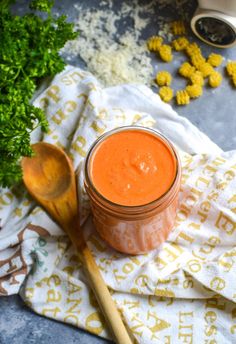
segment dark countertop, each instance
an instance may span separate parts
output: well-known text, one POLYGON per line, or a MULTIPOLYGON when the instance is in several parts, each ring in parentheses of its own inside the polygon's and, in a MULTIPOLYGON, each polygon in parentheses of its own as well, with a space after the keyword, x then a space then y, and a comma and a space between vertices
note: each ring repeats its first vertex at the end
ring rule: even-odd
MULTIPOLYGON (((84 343, 89 344, 108 343, 108 342, 71 326, 67 325, 39 316, 26 307, 18 296, 12 296, 8 297, 0 297, 0 344, 23 344, 37 343, 44 344, 84 343)), ((191 102, 188 106, 184 107, 177 106, 173 104, 174 109, 182 116, 187 118, 207 135, 224 150, 229 150, 236 149, 236 90, 231 87, 228 77, 224 77, 221 87, 216 89, 204 88, 203 96, 198 99, 191 102)), ((222 50, 213 48, 201 42, 190 33, 190 35, 201 47, 204 55, 208 55, 213 51, 221 54, 227 59, 236 60, 236 47, 222 50)), ((71 0, 63 2, 58 0, 55 6, 56 12, 68 14, 69 20, 74 20, 74 15, 73 6, 77 0, 71 0)), ((175 56, 175 63, 162 65, 162 63, 158 62, 159 66, 164 69, 171 71, 173 75, 176 73, 176 66, 184 59, 180 54, 175 56)), ((161 9, 162 13, 170 18, 176 19, 178 15, 173 5, 161 9)), ((190 17, 196 7, 196 1, 192 0, 187 2, 186 10, 190 17)), ((95 0, 83 0, 79 1, 86 7, 95 7, 99 2, 95 0)), ((25 7, 25 1, 16 1, 15 10, 21 14, 25 7)), ((174 85, 174 89, 179 89, 184 87, 183 82, 180 78, 175 78, 174 85)), ((146 38, 156 33, 156 27, 149 27, 146 33, 146 38)), ((84 66, 83 61, 74 59, 72 63, 78 66, 84 66)), ((118 6, 119 0, 114 0, 114 7, 118 6)))

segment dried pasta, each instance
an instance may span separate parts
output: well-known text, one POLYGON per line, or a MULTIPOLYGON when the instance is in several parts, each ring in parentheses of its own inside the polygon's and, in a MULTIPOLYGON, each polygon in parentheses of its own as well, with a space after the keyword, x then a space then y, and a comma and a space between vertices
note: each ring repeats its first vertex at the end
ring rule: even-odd
POLYGON ((193 74, 195 71, 195 67, 188 63, 189 62, 185 62, 180 66, 179 70, 179 74, 187 78, 190 78, 193 74))
POLYGON ((171 74, 167 71, 161 71, 157 73, 156 77, 156 81, 159 86, 169 86, 171 83, 172 79, 171 74))
POLYGON ((197 98, 201 96, 202 94, 202 87, 198 84, 194 84, 192 85, 188 85, 186 88, 186 90, 190 98, 197 98))
POLYGON ((197 54, 202 55, 201 50, 198 45, 194 42, 194 43, 189 44, 186 48, 185 50, 188 56, 190 56, 190 57, 197 54))
POLYGON ((176 100, 178 105, 185 105, 189 104, 190 100, 189 94, 188 94, 186 90, 180 90, 176 92, 176 100))
POLYGON ((176 35, 181 35, 186 33, 186 30, 185 25, 183 21, 174 21, 172 24, 172 32, 176 35))
POLYGON ((236 61, 229 61, 226 66, 226 70, 229 76, 231 76, 236 73, 236 61))
POLYGON ((215 88, 219 86, 220 86, 220 85, 222 81, 222 76, 219 72, 215 71, 209 76, 209 78, 208 82, 211 87, 215 88))
MULTIPOLYGON (((158 52, 161 59, 166 62, 172 61, 173 57, 172 52, 172 48, 176 51, 184 51, 188 57, 189 61, 184 62, 179 68, 179 74, 189 80, 185 89, 177 91, 175 96, 177 105, 185 105, 189 104, 191 99, 200 97, 203 93, 204 79, 208 77, 208 83, 210 87, 215 88, 221 85, 222 79, 222 75, 214 69, 222 64, 223 58, 221 54, 211 53, 206 59, 202 54, 201 50, 197 43, 190 43, 184 35, 187 32, 183 21, 176 21, 172 23, 172 30, 175 35, 181 35, 172 41, 172 46, 163 43, 163 38, 158 36, 154 36, 149 39, 147 43, 148 49, 151 51, 158 52)), ((159 94, 163 101, 168 102, 173 98, 174 93, 170 87, 172 80, 172 75, 167 71, 161 71, 156 74, 156 82, 159 87, 160 85, 159 94)), ((227 73, 231 78, 234 87, 236 87, 236 61, 229 61, 226 66, 227 73)))
POLYGON ((206 63, 201 64, 198 69, 199 69, 199 70, 202 74, 204 78, 207 77, 214 72, 214 69, 209 63, 205 62, 206 63))
POLYGON ((180 37, 172 41, 172 45, 173 47, 176 51, 180 51, 186 49, 187 45, 188 47, 189 42, 187 38, 185 37, 180 37))
POLYGON ((158 36, 153 36, 148 40, 147 45, 149 50, 155 52, 159 51, 160 48, 163 42, 163 38, 158 36))
POLYGON ((169 102, 173 97, 173 91, 170 87, 166 86, 164 86, 160 88, 159 93, 159 94, 161 98, 164 102, 169 102))
POLYGON ((221 55, 213 53, 211 53, 208 57, 207 61, 211 66, 216 67, 220 66, 223 60, 223 57, 221 55))
POLYGON ((200 71, 196 71, 191 75, 190 80, 192 84, 197 84, 201 86, 205 85, 204 84, 204 79, 201 72, 200 71))
POLYGON ((199 69, 206 61, 205 59, 201 54, 197 53, 195 54, 190 57, 191 61, 191 62, 196 69, 199 69))
POLYGON ((166 62, 168 62, 172 61, 173 57, 172 54, 172 50, 171 46, 167 45, 162 45, 159 50, 159 54, 161 59, 166 62))

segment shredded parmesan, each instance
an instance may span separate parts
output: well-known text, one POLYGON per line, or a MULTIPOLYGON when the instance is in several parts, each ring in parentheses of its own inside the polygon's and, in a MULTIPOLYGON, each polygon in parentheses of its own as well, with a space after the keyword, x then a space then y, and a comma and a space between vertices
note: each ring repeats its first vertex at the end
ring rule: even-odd
MULTIPOLYGON (((88 70, 92 72, 105 86, 115 85, 125 83, 140 83, 148 85, 152 84, 153 75, 152 58, 148 52, 146 42, 147 37, 143 37, 143 31, 149 26, 155 27, 159 35, 166 39, 171 40, 172 36, 170 28, 170 23, 166 22, 166 18, 158 15, 160 9, 174 4, 172 0, 150 0, 144 4, 142 0, 122 1, 119 6, 115 8, 113 0, 103 0, 93 8, 85 8, 79 3, 75 4, 74 9, 79 14, 74 23, 76 28, 80 33, 77 39, 68 42, 62 50, 62 54, 66 57, 68 63, 78 55, 86 63, 88 70)), ((176 0, 175 6, 179 7, 179 2, 185 3, 188 0, 176 0)))
POLYGON ((106 86, 115 85, 123 83, 141 83, 150 85, 152 77, 153 71, 151 63, 151 58, 147 52, 146 41, 140 39, 141 30, 149 23, 149 18, 141 18, 139 13, 140 7, 138 6, 134 8, 133 4, 124 3, 121 8, 119 13, 115 13, 112 9, 109 1, 103 1, 102 5, 108 4, 105 9, 89 10, 83 10, 78 3, 74 6, 79 15, 75 23, 76 27, 80 32, 79 37, 75 40, 68 42, 61 52, 65 55, 67 55, 68 59, 79 55, 85 62, 89 71, 90 71, 106 86), (128 19, 133 19, 133 28, 130 28, 122 34, 118 34, 118 27, 128 19))

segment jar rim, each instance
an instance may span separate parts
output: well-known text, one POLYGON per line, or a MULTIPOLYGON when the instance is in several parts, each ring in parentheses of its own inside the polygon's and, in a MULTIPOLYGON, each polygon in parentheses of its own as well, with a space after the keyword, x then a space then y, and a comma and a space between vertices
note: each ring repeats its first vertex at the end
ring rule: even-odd
POLYGON ((104 203, 110 208, 114 209, 115 208, 120 210, 124 209, 131 212, 139 212, 140 209, 142 211, 146 208, 155 208, 164 203, 166 199, 170 192, 176 184, 179 178, 180 172, 179 168, 180 164, 180 160, 176 150, 171 142, 165 136, 154 129, 141 126, 130 125, 128 126, 122 126, 111 130, 106 132, 100 136, 98 138, 91 146, 87 154, 85 161, 84 169, 85 181, 85 185, 91 189, 92 189, 95 198, 100 200, 104 203), (176 166, 176 172, 172 182, 170 186, 164 194, 150 202, 144 204, 138 205, 124 205, 117 203, 111 201, 102 195, 96 188, 93 183, 90 173, 90 166, 89 166, 92 155, 97 146, 108 137, 116 133, 123 131, 133 131, 131 130, 140 131, 144 131, 149 133, 157 137, 162 140, 169 149, 173 156, 175 160, 176 166))

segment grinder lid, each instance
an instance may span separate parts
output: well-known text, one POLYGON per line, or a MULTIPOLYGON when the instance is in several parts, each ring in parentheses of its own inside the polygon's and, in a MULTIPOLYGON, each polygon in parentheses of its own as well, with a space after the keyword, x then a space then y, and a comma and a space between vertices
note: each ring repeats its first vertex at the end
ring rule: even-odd
POLYGON ((230 17, 220 12, 216 12, 204 10, 202 11, 197 11, 192 19, 191 24, 192 29, 194 32, 200 39, 209 44, 221 48, 225 48, 233 46, 236 42, 236 17, 230 17))

